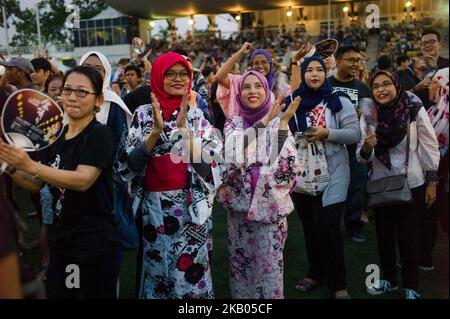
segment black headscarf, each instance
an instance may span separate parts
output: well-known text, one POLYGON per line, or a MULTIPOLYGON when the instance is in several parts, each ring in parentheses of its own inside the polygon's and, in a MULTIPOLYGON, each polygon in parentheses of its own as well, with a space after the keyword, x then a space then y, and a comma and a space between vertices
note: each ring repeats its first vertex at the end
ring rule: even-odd
MULTIPOLYGON (((312 56, 312 57, 305 59, 301 66, 302 71, 301 76, 302 81, 298 89, 295 90, 292 95, 292 100, 299 95, 301 99, 300 105, 295 114, 298 122, 298 128, 294 118, 289 121, 289 126, 292 133, 298 131, 302 132, 307 129, 306 117, 308 113, 318 105, 323 99, 325 102, 327 107, 334 113, 338 112, 342 109, 342 105, 339 96, 349 96, 342 92, 333 92, 333 85, 325 78, 324 82, 321 87, 317 89, 313 89, 307 86, 305 79, 306 70, 311 62, 316 61, 322 65, 324 72, 326 72, 326 66, 324 62, 320 57, 312 56)), ((291 97, 289 96, 282 101, 287 107, 291 102, 291 97)))
POLYGON ((377 129, 376 127, 377 144, 375 148, 375 155, 387 168, 391 169, 392 166, 389 154, 389 150, 399 144, 405 138, 407 131, 408 116, 411 122, 415 120, 417 114, 420 109, 421 105, 413 103, 412 102, 403 86, 399 82, 397 77, 388 71, 378 71, 371 77, 370 84, 371 88, 376 77, 380 75, 385 75, 391 79, 396 89, 397 94, 395 100, 388 105, 380 105, 374 98, 377 112, 377 129))

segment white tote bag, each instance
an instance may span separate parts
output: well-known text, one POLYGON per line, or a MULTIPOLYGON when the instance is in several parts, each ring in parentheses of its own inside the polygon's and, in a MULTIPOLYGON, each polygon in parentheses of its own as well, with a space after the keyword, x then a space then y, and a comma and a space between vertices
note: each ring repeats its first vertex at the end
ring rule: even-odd
MULTIPOLYGON (((311 143, 307 142, 302 133, 296 131, 295 138, 299 154, 300 172, 296 180, 296 185, 294 189, 294 192, 307 194, 315 196, 323 192, 329 182, 328 167, 324 148, 322 142, 318 141, 311 143)), ((325 106, 317 119, 315 127, 316 128, 325 112, 327 106, 325 106)), ((296 123, 298 124, 296 115, 294 114, 296 123)))

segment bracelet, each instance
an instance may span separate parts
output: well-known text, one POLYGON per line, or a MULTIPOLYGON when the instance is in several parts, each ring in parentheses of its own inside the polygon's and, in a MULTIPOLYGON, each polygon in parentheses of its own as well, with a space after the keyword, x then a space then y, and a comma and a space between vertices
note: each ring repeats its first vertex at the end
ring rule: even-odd
POLYGON ((34 175, 33 174, 32 178, 35 179, 39 178, 40 170, 42 164, 40 163, 42 162, 37 162, 36 165, 36 171, 34 175))

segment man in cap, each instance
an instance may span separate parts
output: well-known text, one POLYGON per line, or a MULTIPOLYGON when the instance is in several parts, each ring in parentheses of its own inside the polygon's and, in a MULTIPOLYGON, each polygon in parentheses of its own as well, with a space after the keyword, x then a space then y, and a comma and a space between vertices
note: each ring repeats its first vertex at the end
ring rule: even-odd
POLYGON ((14 86, 18 89, 29 88, 34 88, 33 84, 31 81, 30 75, 34 72, 33 66, 29 60, 25 58, 21 57, 15 57, 8 61, 0 61, 0 65, 4 66, 6 69, 5 76, 8 84, 14 86))

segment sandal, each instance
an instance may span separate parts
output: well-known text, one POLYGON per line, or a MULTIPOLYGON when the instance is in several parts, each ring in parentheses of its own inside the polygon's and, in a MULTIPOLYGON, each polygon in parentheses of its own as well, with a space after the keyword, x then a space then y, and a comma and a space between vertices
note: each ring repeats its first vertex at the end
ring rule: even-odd
POLYGON ((301 280, 296 284, 295 289, 296 289, 303 292, 307 292, 323 284, 323 281, 319 281, 314 283, 309 280, 307 280, 306 278, 301 280))

